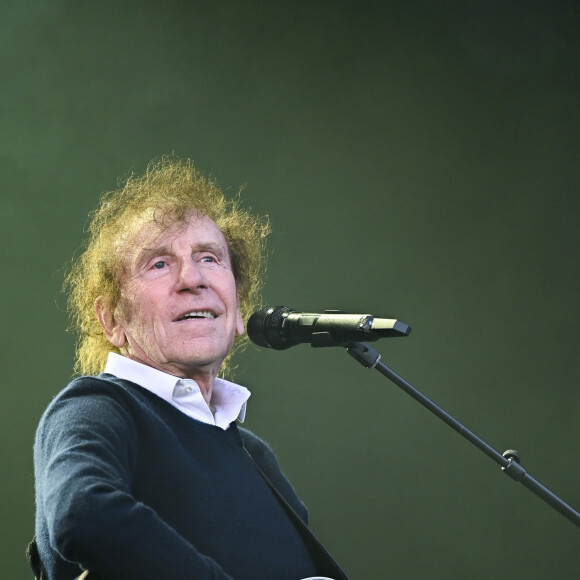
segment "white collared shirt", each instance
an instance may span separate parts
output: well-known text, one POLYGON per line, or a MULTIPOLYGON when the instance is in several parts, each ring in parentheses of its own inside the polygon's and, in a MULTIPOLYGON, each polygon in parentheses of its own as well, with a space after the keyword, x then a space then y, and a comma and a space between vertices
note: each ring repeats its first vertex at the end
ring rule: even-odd
POLYGON ((226 430, 232 421, 237 419, 242 423, 245 418, 247 400, 251 394, 249 390, 244 387, 217 377, 213 386, 210 407, 206 402, 196 381, 189 379, 182 379, 138 362, 118 354, 110 352, 104 372, 137 384, 160 397, 185 414, 201 422, 219 427, 226 430))

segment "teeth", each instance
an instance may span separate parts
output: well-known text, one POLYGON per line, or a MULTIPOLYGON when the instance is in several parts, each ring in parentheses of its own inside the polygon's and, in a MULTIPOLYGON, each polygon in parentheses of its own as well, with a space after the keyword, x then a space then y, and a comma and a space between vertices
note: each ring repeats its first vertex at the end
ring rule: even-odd
POLYGON ((194 311, 187 313, 180 319, 199 318, 215 318, 216 316, 212 312, 208 311, 194 311))

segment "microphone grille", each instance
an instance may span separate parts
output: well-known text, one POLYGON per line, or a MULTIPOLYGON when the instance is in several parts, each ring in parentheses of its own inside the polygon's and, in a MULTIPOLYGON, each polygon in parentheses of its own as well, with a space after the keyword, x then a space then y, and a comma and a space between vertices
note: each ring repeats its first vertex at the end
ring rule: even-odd
POLYGON ((250 317, 248 321, 247 330, 248 336, 253 343, 260 346, 279 350, 287 348, 291 345, 286 345, 281 334, 282 325, 286 314, 292 311, 289 307, 279 306, 277 307, 270 307, 254 312, 250 317))

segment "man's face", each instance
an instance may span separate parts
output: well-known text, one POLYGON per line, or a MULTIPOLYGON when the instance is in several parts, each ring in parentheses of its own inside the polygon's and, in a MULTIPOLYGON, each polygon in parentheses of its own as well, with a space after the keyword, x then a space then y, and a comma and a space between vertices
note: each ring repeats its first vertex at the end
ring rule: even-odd
POLYGON ((157 228, 151 224, 146 224, 136 236, 135 250, 128 255, 121 284, 121 300, 107 327, 107 317, 101 315, 100 319, 110 341, 129 357, 176 376, 194 378, 204 375, 215 377, 223 360, 232 348, 235 335, 242 334, 244 329, 228 247, 224 236, 213 220, 205 216, 192 215, 185 224, 179 224, 159 234, 157 228))

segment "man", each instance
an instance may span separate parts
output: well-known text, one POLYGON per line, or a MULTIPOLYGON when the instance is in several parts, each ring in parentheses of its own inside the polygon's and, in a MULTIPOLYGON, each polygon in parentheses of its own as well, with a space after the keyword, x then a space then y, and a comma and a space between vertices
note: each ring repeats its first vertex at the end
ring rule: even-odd
POLYGON ((80 375, 52 401, 39 423, 34 450, 36 487, 36 541, 47 579, 70 580, 86 569, 101 579, 296 580, 320 574, 335 575, 320 547, 307 536, 307 513, 266 444, 235 422, 243 421, 249 390, 218 377, 234 346, 243 338, 245 318, 257 305, 265 236, 270 232, 268 223, 226 200, 216 184, 203 178, 189 162, 165 158, 150 165, 142 177, 130 177, 122 189, 105 195, 92 218, 88 245, 68 275, 69 304, 79 335, 76 369, 80 375))

